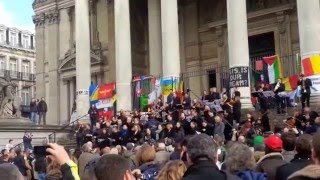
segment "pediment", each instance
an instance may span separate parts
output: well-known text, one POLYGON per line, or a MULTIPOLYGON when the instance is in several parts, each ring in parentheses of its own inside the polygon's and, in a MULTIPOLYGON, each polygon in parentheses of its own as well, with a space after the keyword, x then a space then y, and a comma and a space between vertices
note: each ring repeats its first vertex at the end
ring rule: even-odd
MULTIPOLYGON (((75 48, 68 50, 67 52, 64 57, 64 58, 60 60, 59 71, 60 73, 64 71, 75 70, 76 68, 76 52, 75 48)), ((91 64, 91 66, 94 65, 102 63, 102 56, 100 52, 101 51, 96 51, 96 52, 91 50, 90 54, 91 60, 90 58, 91 64)))

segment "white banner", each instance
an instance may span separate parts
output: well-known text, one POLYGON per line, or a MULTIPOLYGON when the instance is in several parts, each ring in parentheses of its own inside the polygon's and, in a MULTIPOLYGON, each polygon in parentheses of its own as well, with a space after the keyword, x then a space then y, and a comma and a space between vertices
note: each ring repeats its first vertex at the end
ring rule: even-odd
POLYGON ((311 90, 311 94, 315 93, 319 94, 320 92, 320 74, 316 75, 309 76, 307 77, 311 80, 312 84, 311 90))
POLYGON ((99 109, 108 108, 113 106, 113 98, 107 98, 109 99, 98 100, 98 102, 96 104, 96 108, 99 109))

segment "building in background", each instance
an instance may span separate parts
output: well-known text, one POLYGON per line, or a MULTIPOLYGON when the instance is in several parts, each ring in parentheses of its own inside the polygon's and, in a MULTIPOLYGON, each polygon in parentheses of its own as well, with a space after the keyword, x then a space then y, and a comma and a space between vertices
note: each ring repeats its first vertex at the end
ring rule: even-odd
POLYGON ((34 75, 36 67, 35 62, 35 38, 34 34, 28 31, 22 30, 13 27, 9 27, 0 24, 0 78, 8 78, 17 85, 16 92, 17 96, 21 98, 22 112, 25 106, 29 106, 30 101, 32 97, 35 97, 35 93, 36 89, 35 84, 35 75, 34 75))
MULTIPOLYGON (((238 1, 222 0, 80 0, 34 0, 33 6, 35 14, 33 20, 35 24, 37 51, 37 70, 36 74, 37 94, 46 97, 49 107, 47 124, 63 124, 69 119, 76 96, 77 87, 81 82, 76 82, 77 77, 76 66, 78 71, 90 69, 91 77, 90 81, 97 84, 116 82, 130 90, 130 77, 147 74, 165 76, 180 75, 183 80, 186 88, 190 87, 194 93, 200 96, 202 91, 214 86, 220 89, 229 85, 229 68, 244 65, 252 69, 258 60, 265 56, 277 54, 282 59, 285 77, 295 73, 297 64, 295 57, 304 47, 309 47, 310 42, 320 39, 320 35, 316 35, 311 39, 306 38, 309 31, 316 32, 318 26, 307 26, 301 29, 304 22, 320 22, 320 18, 312 13, 320 13, 319 0, 297 1, 304 2, 300 4, 295 0, 244 0, 238 1), (86 61, 84 68, 81 63, 77 63, 76 55, 83 53, 82 51, 76 52, 76 40, 82 40, 83 36, 86 40, 86 47, 90 47, 90 52, 85 48, 85 56, 79 56, 86 61), (76 39, 76 29, 87 23, 91 31, 80 31, 76 39), (76 5, 81 5, 82 11, 76 11, 76 5), (78 16, 80 23, 75 23, 78 16), (87 67, 91 62, 91 68, 87 67)), ((117 96, 127 98, 127 106, 130 102, 129 94, 123 87, 121 92, 117 92, 117 96)), ((250 90, 247 86, 241 93, 249 103, 250 90)), ((311 46, 318 48, 318 43, 311 46)), ((308 50, 300 53, 308 52, 312 51, 308 50)), ((316 50, 311 52, 320 53, 316 50)))

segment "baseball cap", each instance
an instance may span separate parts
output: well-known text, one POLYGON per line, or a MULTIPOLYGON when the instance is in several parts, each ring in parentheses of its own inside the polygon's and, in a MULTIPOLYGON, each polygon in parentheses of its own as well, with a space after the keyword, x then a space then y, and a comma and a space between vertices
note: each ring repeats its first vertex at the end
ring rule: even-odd
POLYGON ((270 150, 275 151, 277 152, 282 150, 282 144, 283 144, 281 139, 277 136, 275 135, 270 135, 269 137, 264 139, 264 142, 265 144, 270 150))

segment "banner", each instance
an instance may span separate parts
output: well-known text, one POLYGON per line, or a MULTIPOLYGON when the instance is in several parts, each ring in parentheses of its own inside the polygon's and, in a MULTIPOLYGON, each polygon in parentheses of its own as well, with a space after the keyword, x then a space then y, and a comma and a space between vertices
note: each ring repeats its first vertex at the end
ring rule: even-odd
POLYGON ((249 87, 249 74, 248 67, 242 66, 238 66, 240 67, 233 67, 229 69, 229 87, 249 87))
POLYGON ((163 79, 162 82, 162 92, 164 96, 165 96, 169 95, 171 90, 174 91, 176 91, 177 87, 176 89, 177 85, 177 79, 175 78, 165 78, 167 79, 163 79))
POLYGON ((115 89, 115 84, 113 83, 109 84, 102 85, 99 89, 98 94, 98 99, 106 99, 111 98, 113 97, 113 93, 115 89))
POLYGON ((98 99, 98 92, 99 88, 98 85, 94 84, 91 84, 89 88, 89 97, 90 105, 97 103, 98 99))
POLYGON ((311 90, 311 94, 316 93, 320 93, 320 73, 319 75, 315 75, 307 77, 308 78, 311 80, 312 84, 311 90))
POLYGON ((98 100, 98 102, 96 104, 97 109, 100 109, 113 107, 113 105, 116 100, 116 95, 115 95, 111 98, 104 99, 98 100))

